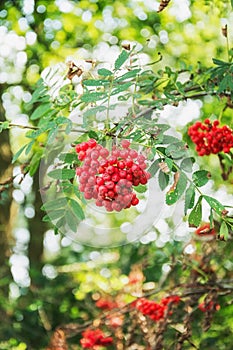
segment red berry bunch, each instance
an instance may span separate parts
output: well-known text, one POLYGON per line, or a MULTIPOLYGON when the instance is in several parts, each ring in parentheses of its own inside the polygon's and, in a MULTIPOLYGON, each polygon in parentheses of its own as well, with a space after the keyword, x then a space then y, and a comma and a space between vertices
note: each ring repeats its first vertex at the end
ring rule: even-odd
POLYGON ((160 303, 146 299, 147 298, 141 298, 132 303, 132 306, 139 310, 142 314, 149 316, 152 320, 157 321, 158 321, 163 318, 166 310, 171 303, 179 303, 181 297, 173 295, 175 296, 170 296, 166 298, 163 298, 160 303))
POLYGON ((101 329, 96 329, 94 330, 88 329, 82 333, 82 337, 83 337, 80 341, 81 344, 83 348, 92 349, 98 349, 102 346, 107 346, 112 344, 113 340, 113 338, 111 337, 106 337, 104 333, 103 333, 101 329))
POLYGON ((95 303, 98 308, 105 310, 111 310, 120 306, 119 305, 116 301, 113 301, 109 299, 103 298, 101 298, 97 300, 96 303, 95 303))
POLYGON ((147 166, 145 162, 146 158, 135 150, 130 148, 130 142, 127 140, 122 140, 121 147, 114 146, 111 153, 104 147, 96 142, 94 139, 90 139, 89 141, 76 145, 76 151, 78 154, 78 159, 83 162, 83 166, 76 168, 76 173, 79 177, 80 187, 80 191, 83 192, 86 199, 90 199, 94 198, 97 206, 104 206, 107 211, 121 211, 122 209, 129 208, 138 204, 139 200, 133 190, 133 186, 137 186, 140 184, 146 184, 150 176, 145 170, 147 166))
POLYGON ((200 156, 209 155, 212 153, 216 154, 220 152, 229 153, 231 148, 233 147, 233 131, 227 126, 219 127, 219 121, 215 120, 212 124, 209 119, 206 119, 203 124, 199 121, 197 122, 188 129, 188 134, 193 142, 196 144, 196 150, 200 156))

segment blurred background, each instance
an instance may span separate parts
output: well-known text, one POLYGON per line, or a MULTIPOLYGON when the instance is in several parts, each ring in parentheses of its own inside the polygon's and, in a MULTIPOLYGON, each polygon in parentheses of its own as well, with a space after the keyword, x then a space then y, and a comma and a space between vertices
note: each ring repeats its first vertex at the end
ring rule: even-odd
MULTIPOLYGON (((150 288, 154 288, 171 271, 171 260, 185 248, 187 254, 193 254, 192 231, 188 232, 182 224, 176 234, 172 234, 174 226, 171 216, 162 218, 159 226, 153 227, 140 237, 140 241, 112 249, 95 249, 73 241, 67 237, 54 234, 54 230, 42 221, 43 213, 40 209, 42 204, 39 188, 39 170, 32 179, 28 174, 22 179, 22 165, 12 166, 12 157, 25 142, 25 126, 29 125, 29 117, 32 112, 26 103, 30 101, 32 93, 42 71, 48 66, 66 62, 70 58, 81 60, 91 58, 100 61, 111 61, 123 44, 135 44, 142 49, 142 58, 148 62, 158 60, 158 53, 162 53, 163 59, 155 68, 159 69, 168 66, 180 68, 183 62, 188 65, 203 67, 212 65, 212 57, 227 60, 226 38, 221 34, 221 28, 226 24, 232 23, 233 14, 227 1, 214 1, 172 0, 165 12, 157 13, 159 1, 149 0, 145 1, 135 0, 119 1, 87 0, 7 0, 0 3, 0 121, 8 121, 19 126, 10 130, 4 130, 0 135, 0 184, 9 178, 8 191, 0 191, 0 349, 43 349, 48 344, 51 333, 57 326, 71 322, 81 323, 94 315, 91 306, 93 293, 101 291, 113 294, 123 289, 129 282, 129 274, 135 264, 140 271, 144 270, 145 279, 151 282, 150 288)), ((215 113, 212 97, 207 97, 205 101, 188 101, 177 108, 165 109, 164 117, 170 118, 179 133, 184 133, 186 123, 196 119, 204 113, 215 113)), ((232 183, 227 183, 223 186, 220 174, 214 174, 214 187, 208 189, 217 195, 219 200, 232 201, 232 183)), ((221 267, 224 273, 233 269, 230 252, 223 265, 220 252, 216 259, 216 266, 221 267)), ((210 158, 208 166, 212 170, 216 165, 216 161, 210 158)), ((215 349, 231 349, 230 343, 215 349)), ((178 275, 183 272, 177 268, 178 275)), ((233 33, 229 33, 232 40, 233 33)), ((124 233, 124 224, 121 228, 124 233)))

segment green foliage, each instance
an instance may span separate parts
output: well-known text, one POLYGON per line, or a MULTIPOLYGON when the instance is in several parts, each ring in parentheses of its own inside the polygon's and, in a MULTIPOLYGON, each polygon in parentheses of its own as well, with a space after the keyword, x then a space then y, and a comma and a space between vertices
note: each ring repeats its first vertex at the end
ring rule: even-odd
POLYGON ((202 196, 200 196, 196 204, 192 210, 188 218, 189 225, 192 227, 198 227, 200 225, 202 218, 202 196))
POLYGON ((203 186, 208 182, 209 178, 209 172, 205 170, 200 170, 195 172, 194 172, 192 176, 193 183, 198 187, 202 187, 203 186))
POLYGON ((176 184, 174 189, 168 191, 168 192, 166 195, 166 203, 169 205, 171 205, 177 202, 184 193, 187 185, 187 176, 183 173, 182 172, 179 174, 179 178, 176 184))
MULTIPOLYGON (((124 303, 130 303, 136 295, 148 293, 148 297, 157 300, 169 294, 178 293, 182 299, 180 306, 169 314, 169 323, 160 327, 161 335, 155 334, 155 325, 146 319, 148 331, 153 330, 152 339, 164 339, 164 350, 177 347, 230 350, 232 346, 231 330, 232 326, 232 299, 230 282, 232 278, 232 230, 233 222, 231 209, 216 195, 209 196, 207 190, 200 192, 211 176, 214 190, 222 186, 223 176, 232 166, 231 154, 222 154, 223 164, 216 163, 217 156, 198 158, 187 134, 188 124, 178 127, 180 138, 168 134, 177 115, 175 107, 188 104, 192 100, 201 100, 200 121, 209 117, 227 125, 232 123, 232 66, 231 33, 220 39, 221 31, 219 18, 230 18, 232 2, 212 1, 190 1, 186 11, 179 11, 173 1, 159 14, 145 2, 138 2, 136 8, 130 0, 127 6, 121 1, 68 1, 72 9, 62 10, 62 2, 37 1, 29 16, 23 2, 7 0, 0 10, 0 26, 8 31, 26 39, 24 52, 27 60, 23 73, 16 74, 19 83, 4 82, 3 108, 17 101, 20 112, 30 117, 26 127, 17 124, 17 118, 0 121, 1 139, 10 130, 12 147, 16 141, 17 149, 13 148, 12 164, 21 166, 24 173, 33 176, 33 193, 25 194, 25 201, 19 209, 19 219, 13 227, 30 227, 30 244, 23 243, 23 255, 29 256, 30 267, 34 251, 32 237, 36 237, 38 250, 43 244, 43 235, 37 235, 38 220, 26 217, 27 209, 34 205, 36 216, 40 215, 33 200, 39 190, 43 195, 43 204, 45 231, 53 227, 60 245, 59 253, 55 259, 44 250, 38 257, 38 268, 29 270, 32 281, 30 287, 21 287, 19 282, 6 279, 6 273, 1 271, 0 305, 3 310, 0 349, 46 348, 53 330, 63 324, 73 349, 79 349, 80 334, 84 326, 102 321, 108 332, 112 332, 108 326, 109 321, 93 303, 100 296, 118 298, 124 303), (164 222, 172 233, 168 235, 156 220, 136 242, 124 246, 104 249, 85 247, 79 242, 67 243, 63 236, 71 232, 86 236, 80 225, 90 209, 79 190, 79 184, 75 176, 75 169, 80 163, 72 146, 93 137, 108 148, 124 139, 130 140, 133 148, 146 156, 149 172, 165 194, 165 202, 175 208, 177 202, 184 199, 184 217, 187 232, 180 239, 170 216, 164 222), (111 66, 95 56, 88 71, 80 64, 82 75, 67 82, 67 71, 49 70, 39 79, 39 72, 52 63, 65 60, 67 56, 98 55, 98 40, 105 40, 106 61, 116 50, 118 44, 120 53, 111 66), (199 227, 207 218, 216 235, 202 233, 203 237, 192 236, 188 227, 199 227), (221 304, 221 311, 212 310, 203 315, 197 305, 207 297, 221 304), (41 189, 36 188, 41 161, 50 166, 41 189), (128 284, 130 271, 141 271, 143 282, 128 284), (159 114, 166 107, 173 107, 174 115, 161 122, 159 114), (9 289, 4 293, 5 285, 11 284, 12 291, 20 296, 9 300, 9 289), (126 46, 123 40, 142 43, 141 48, 126 46), (15 88, 18 83, 23 86, 22 99, 15 88), (36 34, 35 45, 29 43, 31 34, 36 34), (31 93, 31 100, 25 104, 21 102, 28 99, 27 93, 31 93), (178 15, 188 14, 190 8, 190 17, 183 19, 178 15), (214 315, 213 326, 206 331, 214 315), (194 254, 188 251, 190 244, 194 249, 194 254), (14 133, 16 126, 22 134, 14 133), (186 329, 192 329, 192 335, 187 333, 186 329), (72 143, 68 150, 63 146, 72 143), (12 101, 7 99, 16 93, 12 101), (72 112, 77 112, 78 121, 72 112), (109 33, 104 31, 110 25, 109 33), (73 142, 74 132, 77 136, 73 142)), ((127 213, 115 213, 100 223, 120 228, 118 234, 126 221, 133 225, 137 208, 127 213)), ((11 179, 0 179, 0 202, 4 213, 4 206, 10 197, 12 187, 21 188, 16 176, 11 179)), ((123 306, 124 321, 122 342, 129 338, 131 325, 136 321, 123 306)), ((137 323, 133 334, 135 347, 149 347, 137 323)), ((9 58, 9 66, 2 63, 2 78, 12 70, 17 61, 9 58)), ((146 200, 148 185, 134 186, 141 199, 146 200)), ((232 172, 224 182, 227 191, 232 192, 232 172)), ((1 149, 3 160, 9 152, 4 145, 1 149)), ((16 252, 21 246, 18 242, 12 250, 16 252)), ((160 208, 153 209, 156 216, 160 208)), ((8 264, 9 248, 6 257, 8 264)))

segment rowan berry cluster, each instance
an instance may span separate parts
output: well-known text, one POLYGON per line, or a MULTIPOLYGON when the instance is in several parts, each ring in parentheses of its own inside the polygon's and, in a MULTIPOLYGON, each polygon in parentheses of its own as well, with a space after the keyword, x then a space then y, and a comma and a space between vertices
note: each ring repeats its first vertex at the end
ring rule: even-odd
MULTIPOLYGON (((107 298, 101 297, 101 298, 97 300, 96 305, 99 308, 103 310, 108 311, 118 308, 123 307, 125 304, 121 302, 113 301, 112 298, 108 297, 107 298)), ((117 328, 121 326, 122 326, 124 319, 124 315, 117 311, 115 312, 117 313, 112 313, 106 316, 106 324, 107 324, 112 328, 117 328)))
POLYGON ((227 126, 219 127, 219 121, 215 120, 213 123, 208 119, 206 119, 203 124, 199 121, 197 122, 188 129, 188 134, 193 142, 196 144, 196 150, 200 156, 208 155, 212 154, 216 154, 220 152, 229 153, 231 148, 233 147, 233 131, 227 126))
POLYGON ((80 341, 81 345, 83 348, 92 349, 98 349, 103 346, 107 346, 112 344, 113 342, 113 338, 111 337, 106 337, 102 330, 101 329, 97 329, 91 330, 92 329, 88 329, 82 333, 82 337, 83 337, 80 341))
POLYGON ((116 302, 109 299, 103 298, 101 298, 97 300, 96 303, 95 303, 98 308, 105 310, 111 310, 115 308, 119 307, 119 304, 116 302))
POLYGON ((111 153, 106 148, 99 144, 94 139, 90 139, 89 141, 76 145, 76 151, 78 154, 78 159, 83 162, 83 166, 76 168, 76 173, 79 177, 80 187, 80 191, 84 193, 85 199, 95 199, 96 206, 104 206, 107 211, 121 211, 122 209, 129 208, 138 204, 139 200, 133 190, 133 186, 137 186, 140 184, 146 184, 150 176, 145 170, 147 166, 145 162, 146 158, 135 150, 130 148, 130 142, 127 140, 122 140, 121 147, 113 146, 111 153))
POLYGON ((165 312, 171 303, 172 304, 178 304, 180 301, 180 297, 175 295, 174 296, 170 296, 162 299, 160 303, 154 302, 156 301, 149 300, 145 298, 141 298, 132 303, 132 306, 139 310, 142 314, 147 316, 151 318, 152 320, 157 321, 164 318, 165 314, 165 312))

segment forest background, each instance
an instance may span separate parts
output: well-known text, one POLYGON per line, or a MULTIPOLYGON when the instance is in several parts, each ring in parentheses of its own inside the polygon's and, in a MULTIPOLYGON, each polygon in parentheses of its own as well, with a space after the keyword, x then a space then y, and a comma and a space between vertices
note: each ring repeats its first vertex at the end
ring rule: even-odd
MULTIPOLYGON (((112 349, 232 349, 233 308, 232 259, 232 153, 222 155, 198 156, 187 129, 198 120, 219 120, 220 124, 232 127, 232 78, 233 36, 231 25, 233 20, 232 1, 215 1, 172 0, 167 2, 130 0, 126 1, 6 0, 0 6, 0 228, 0 285, 0 349, 69 349, 81 349, 80 340, 84 330, 101 328, 114 339, 107 346, 112 349), (172 205, 166 205, 164 195, 174 183, 159 167, 160 181, 154 168, 150 168, 159 186, 157 190, 159 200, 153 204, 153 214, 142 231, 136 234, 133 224, 138 216, 143 217, 146 203, 154 196, 153 190, 139 193, 140 205, 127 213, 118 213, 98 218, 105 223, 95 222, 95 236, 73 236, 51 224, 42 206, 47 200, 41 193, 42 174, 41 159, 49 136, 55 150, 60 140, 50 130, 33 136, 29 151, 17 153, 28 141, 28 131, 39 130, 44 111, 33 113, 44 102, 35 98, 35 91, 41 93, 39 80, 42 76, 51 95, 53 76, 61 89, 63 84, 56 75, 65 79, 71 61, 82 70, 81 79, 90 79, 88 71, 92 69, 93 63, 111 71, 122 51, 134 58, 140 73, 131 77, 137 81, 140 97, 136 104, 138 114, 144 109, 159 112, 159 122, 170 126, 174 135, 188 144, 186 169, 202 170, 201 177, 192 180, 203 193, 218 200, 217 210, 212 201, 211 213, 204 207, 202 216, 194 219, 183 212, 184 196, 172 205), (180 299, 176 311, 155 322, 143 312, 137 318, 131 306, 135 299, 142 297, 157 301, 170 295, 178 295, 180 299), (196 229, 211 221, 215 228, 199 233, 196 229), (100 306, 102 300, 115 303, 113 310, 100 306), (230 220, 226 223, 220 203, 227 209, 230 220)), ((97 126, 104 121, 100 118, 95 131, 91 134, 87 124, 82 125, 82 131, 88 131, 88 136, 99 140, 105 131, 97 126)), ((72 90, 61 90, 71 107, 72 90)), ((127 101, 128 105, 119 110, 122 114, 132 113, 131 102, 127 101)), ((122 92, 121 102, 130 88, 129 84, 115 94, 122 92)), ((168 171, 174 175, 173 162, 166 160, 168 171)), ((141 134, 132 140, 143 145, 145 141, 141 134)), ((92 101, 83 99, 85 110, 92 101)), ((167 158, 173 159, 175 148, 167 158)), ((87 140, 76 137, 76 143, 87 140)), ((196 198, 196 211, 201 209, 196 198)), ((67 126, 67 122, 61 121, 62 126, 67 126)), ((89 210, 82 203, 83 211, 89 210)), ((102 72, 107 80, 109 74, 102 72)))

